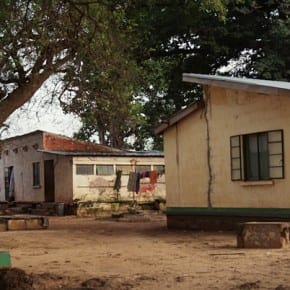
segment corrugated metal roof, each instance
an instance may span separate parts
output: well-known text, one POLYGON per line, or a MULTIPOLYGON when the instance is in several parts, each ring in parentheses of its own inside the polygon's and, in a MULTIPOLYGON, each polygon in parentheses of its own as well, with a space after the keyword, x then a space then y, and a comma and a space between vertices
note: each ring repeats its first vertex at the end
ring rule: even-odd
MULTIPOLYGON (((219 76, 215 75, 210 75, 187 73, 183 73, 183 81, 187 82, 220 87, 232 89, 271 95, 279 95, 290 96, 290 83, 281 81, 273 81, 257 79, 253 79, 232 77, 219 76)), ((160 134, 164 132, 167 128, 175 124, 190 114, 198 110, 203 106, 203 101, 198 103, 192 103, 186 108, 178 112, 172 116, 167 120, 162 122, 155 130, 155 134, 160 134)))
POLYGON ((215 86, 227 88, 255 92, 264 94, 277 95, 285 95, 290 96, 290 83, 282 81, 275 81, 256 79, 229 77, 213 75, 196 74, 188 73, 183 73, 183 81, 188 82, 206 85, 210 85, 215 86))
POLYGON ((37 151, 50 154, 66 156, 105 156, 126 157, 164 157, 164 153, 160 151, 130 151, 100 152, 80 152, 66 151, 62 151, 46 150, 41 149, 37 150, 37 151))

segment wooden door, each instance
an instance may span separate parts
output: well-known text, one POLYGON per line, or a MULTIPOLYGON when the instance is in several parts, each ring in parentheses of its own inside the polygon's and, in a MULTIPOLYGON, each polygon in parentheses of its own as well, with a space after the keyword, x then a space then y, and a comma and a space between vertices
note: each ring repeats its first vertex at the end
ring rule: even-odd
POLYGON ((45 195, 45 202, 54 202, 55 200, 55 189, 54 170, 54 161, 52 160, 45 160, 44 163, 44 177, 45 195))

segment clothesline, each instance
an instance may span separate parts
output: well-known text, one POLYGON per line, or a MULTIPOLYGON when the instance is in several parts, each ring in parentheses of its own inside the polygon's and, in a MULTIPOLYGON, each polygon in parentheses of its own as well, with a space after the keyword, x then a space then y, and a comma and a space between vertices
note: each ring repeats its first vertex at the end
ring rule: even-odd
POLYGON ((128 191, 134 192, 138 193, 140 188, 140 180, 144 178, 150 178, 150 184, 155 184, 159 175, 160 174, 156 171, 146 171, 144 172, 130 172, 129 175, 128 183, 127 187, 128 191))
MULTIPOLYGON (((127 186, 127 190, 130 192, 134 192, 138 193, 140 189, 140 180, 144 178, 149 178, 150 180, 150 184, 154 184, 157 183, 157 178, 163 174, 163 172, 153 171, 145 171, 143 172, 130 172, 127 186)), ((122 172, 123 171, 119 170, 116 173, 116 179, 114 185, 114 190, 119 191, 121 187, 121 180, 122 172)))

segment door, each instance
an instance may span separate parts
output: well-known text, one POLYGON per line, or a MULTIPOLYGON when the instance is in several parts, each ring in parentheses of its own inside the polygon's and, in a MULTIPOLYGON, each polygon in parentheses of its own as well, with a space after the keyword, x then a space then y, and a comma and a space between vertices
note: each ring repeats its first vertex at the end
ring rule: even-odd
POLYGON ((54 171, 54 161, 52 160, 45 160, 44 163, 44 178, 45 196, 45 202, 54 202, 55 200, 55 190, 54 171))
POLYGON ((8 201, 13 200, 14 196, 14 181, 13 166, 9 166, 11 167, 5 167, 4 171, 5 183, 5 200, 8 201))

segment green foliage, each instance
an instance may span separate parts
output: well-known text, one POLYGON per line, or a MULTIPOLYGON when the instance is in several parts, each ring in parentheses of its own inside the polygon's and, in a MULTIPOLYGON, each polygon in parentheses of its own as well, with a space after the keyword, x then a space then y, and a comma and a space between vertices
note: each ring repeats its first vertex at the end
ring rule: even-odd
POLYGON ((73 112, 81 117, 83 126, 77 136, 87 140, 96 133, 104 144, 119 147, 126 147, 130 136, 134 141, 132 146, 136 149, 144 149, 151 141, 154 149, 162 149, 162 139, 154 135, 153 130, 158 123, 189 104, 200 99, 201 92, 199 87, 182 83, 182 72, 213 74, 231 61, 236 61, 237 65, 226 74, 278 80, 290 80, 290 57, 288 52, 290 47, 290 4, 289 0, 119 0, 87 1, 83 0, 13 1, 3 0, 0 5, 0 123, 4 122, 1 113, 9 107, 4 103, 14 92, 19 92, 18 96, 29 98, 48 76, 55 73, 60 73, 64 85, 63 106, 66 112, 73 112), (27 94, 27 87, 34 88, 27 94))
POLYGON ((290 80, 289 34, 290 30, 289 22, 290 4, 289 0, 249 1, 251 0, 231 1, 152 1, 144 3, 137 2, 137 12, 128 14, 138 23, 135 34, 139 36, 140 42, 135 52, 136 57, 144 70, 145 80, 140 90, 145 98, 143 109, 147 121, 142 128, 147 138, 153 138, 155 148, 160 148, 160 142, 152 133, 152 129, 161 119, 165 119, 191 102, 199 99, 201 93, 199 88, 182 82, 181 78, 182 72, 213 74, 231 61, 236 60, 238 65, 226 73, 233 75, 279 80, 290 80))
POLYGON ((100 1, 50 0, 46 1, 36 0, 27 0, 11 1, 5 0, 0 2, 0 111, 0 124, 2 125, 6 118, 16 109, 29 100, 32 96, 51 75, 58 73, 61 77, 66 90, 72 91, 78 86, 77 91, 81 92, 87 86, 83 85, 88 81, 87 72, 100 74, 99 84, 103 81, 108 86, 112 86, 119 94, 121 81, 114 82, 115 79, 126 79, 130 62, 126 51, 128 47, 126 42, 125 33, 120 33, 120 22, 123 18, 122 11, 118 5, 112 7, 112 2, 100 1), (83 64, 89 62, 89 66, 83 64))

